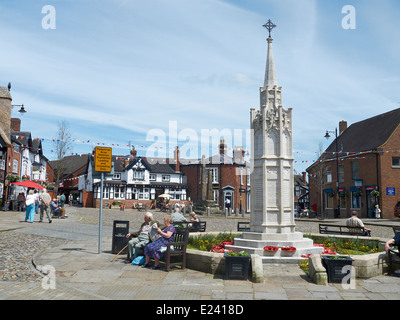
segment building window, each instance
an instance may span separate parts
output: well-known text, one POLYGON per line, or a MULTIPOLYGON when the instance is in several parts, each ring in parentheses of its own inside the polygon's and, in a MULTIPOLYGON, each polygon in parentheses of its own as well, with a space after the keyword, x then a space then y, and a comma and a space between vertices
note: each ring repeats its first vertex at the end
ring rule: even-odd
POLYGON ((121 180, 121 174, 119 173, 115 173, 113 176, 113 180, 121 180))
POLYGON ((339 182, 343 182, 345 181, 344 176, 344 165, 339 165, 339 182))
POLYGON ((355 179, 359 179, 358 162, 351 162, 352 177, 353 181, 355 179))
POLYGON ((325 170, 325 183, 332 183, 332 174, 330 166, 329 168, 328 166, 325 170))
POLYGON ((124 199, 124 187, 115 187, 114 192, 114 198, 117 199, 124 199))
POLYGON ((219 202, 219 191, 218 189, 214 189, 213 192, 213 200, 216 201, 214 202, 218 204, 219 202))
POLYGON ((392 157, 392 168, 400 168, 400 157, 392 157))
POLYGON ((141 188, 143 189, 139 189, 139 195, 138 199, 141 200, 148 200, 149 198, 149 188, 141 188))
POLYGON ((170 175, 162 175, 162 181, 165 182, 169 182, 170 180, 170 175))
POLYGON ((105 199, 109 199, 110 195, 110 187, 103 187, 103 198, 105 199))
POLYGON ((16 145, 15 143, 14 147, 14 151, 15 153, 19 153, 19 145, 16 145))
POLYGON ((207 182, 208 180, 208 171, 211 170, 212 172, 212 183, 215 184, 213 183, 217 184, 218 182, 218 168, 208 168, 206 169, 207 171, 207 182))
POLYGON ((151 181, 155 181, 156 179, 156 174, 150 174, 149 180, 151 181))
POLYGON ((18 161, 19 160, 15 159, 13 161, 13 171, 11 172, 15 173, 18 173, 18 161))
POLYGON ((332 196, 332 193, 329 193, 325 192, 325 209, 332 209, 334 205, 334 196, 332 196))
POLYGON ((352 191, 351 194, 351 208, 354 209, 359 209, 361 207, 360 202, 360 192, 358 191, 352 191))
POLYGON ((134 171, 134 179, 137 180, 143 180, 144 178, 144 176, 143 171, 134 171))

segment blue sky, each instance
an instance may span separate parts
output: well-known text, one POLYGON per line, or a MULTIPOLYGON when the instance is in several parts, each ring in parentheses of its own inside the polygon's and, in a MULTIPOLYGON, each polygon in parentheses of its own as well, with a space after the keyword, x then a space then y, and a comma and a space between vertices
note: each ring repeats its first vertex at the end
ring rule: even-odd
MULTIPOLYGON (((216 152, 216 145, 210 150, 211 141, 205 141, 207 129, 228 133, 228 153, 237 144, 247 148, 245 133, 249 126, 249 108, 259 108, 259 88, 263 85, 267 47, 267 32, 262 26, 269 18, 278 26, 273 32, 273 44, 278 82, 283 88, 283 106, 293 108, 293 144, 296 172, 304 171, 315 159, 321 142, 325 149, 331 141, 323 139, 326 130, 333 131, 341 120, 346 120, 348 125, 400 107, 399 18, 400 4, 397 0, 365 1, 287 0, 90 0, 62 1, 2 0, 0 4, 0 28, 2 43, 0 54, 0 86, 12 83, 13 104, 24 104, 28 112, 22 116, 22 130, 31 131, 33 137, 44 139, 44 153, 50 160, 55 158, 51 141, 56 135, 58 121, 67 120, 73 140, 71 153, 89 153, 96 145, 113 147, 113 154, 129 154, 129 145, 135 145, 139 155, 171 155, 176 143, 183 148, 183 156, 200 157, 202 152, 210 155, 216 152), (56 10, 56 29, 44 29, 41 22, 46 15, 41 8, 51 4, 56 10), (356 29, 344 29, 342 7, 352 5, 356 11, 356 29)), ((19 116, 15 107, 12 116, 19 116)))

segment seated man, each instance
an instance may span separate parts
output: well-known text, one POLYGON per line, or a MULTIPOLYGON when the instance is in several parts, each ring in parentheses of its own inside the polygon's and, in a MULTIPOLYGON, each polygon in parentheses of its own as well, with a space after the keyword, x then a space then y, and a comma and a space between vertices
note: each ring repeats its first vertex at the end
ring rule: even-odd
POLYGON ((358 215, 357 211, 352 211, 351 215, 353 215, 346 221, 346 225, 349 229, 349 231, 355 234, 360 234, 360 231, 353 227, 363 227, 364 229, 364 236, 371 236, 371 229, 365 227, 362 221, 357 217, 358 215))
POLYGON ((128 242, 128 255, 127 259, 124 263, 131 263, 133 259, 139 255, 141 249, 145 247, 149 243, 152 241, 150 236, 153 225, 155 226, 154 230, 156 231, 158 227, 162 228, 163 226, 159 224, 159 222, 153 219, 153 214, 150 212, 146 212, 144 216, 144 222, 141 226, 139 232, 129 233, 125 236, 128 238, 135 237, 128 242))
POLYGON ((190 221, 193 222, 190 229, 194 231, 199 229, 201 225, 200 224, 201 221, 197 214, 195 212, 191 212, 191 216, 190 221))
POLYGON ((173 224, 175 224, 181 222, 185 222, 187 221, 185 217, 180 213, 180 209, 177 207, 176 207, 174 212, 171 215, 171 216, 173 220, 173 224))
POLYGON ((60 217, 65 218, 65 210, 64 208, 60 208, 57 204, 57 200, 55 199, 53 199, 50 204, 51 211, 53 212, 53 216, 62 216, 60 217))
POLYGON ((388 250, 389 252, 390 246, 395 246, 399 247, 400 243, 400 233, 397 233, 394 238, 393 238, 389 240, 385 243, 385 249, 386 253, 388 250))

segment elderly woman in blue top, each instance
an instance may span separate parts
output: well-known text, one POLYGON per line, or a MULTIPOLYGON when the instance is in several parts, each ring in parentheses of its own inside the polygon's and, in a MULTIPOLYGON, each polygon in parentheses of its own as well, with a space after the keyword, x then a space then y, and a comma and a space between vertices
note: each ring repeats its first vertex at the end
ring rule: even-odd
POLYGON ((153 258, 155 262, 153 268, 154 269, 160 269, 159 263, 159 259, 163 256, 164 252, 160 252, 160 248, 173 241, 175 230, 174 226, 172 225, 173 221, 171 216, 168 215, 164 217, 164 222, 165 228, 163 229, 157 228, 157 232, 159 233, 160 237, 155 241, 149 244, 145 248, 144 253, 146 257, 145 264, 141 267, 149 268, 150 259, 153 258))

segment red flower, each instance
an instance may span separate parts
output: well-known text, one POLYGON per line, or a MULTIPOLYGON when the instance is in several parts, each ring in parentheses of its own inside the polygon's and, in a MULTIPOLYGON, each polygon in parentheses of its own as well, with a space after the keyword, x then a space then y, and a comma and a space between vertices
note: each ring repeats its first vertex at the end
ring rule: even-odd
POLYGON ((231 245, 235 244, 231 241, 222 241, 220 245, 222 248, 225 248, 225 245, 231 245))
POLYGON ((273 252, 278 250, 278 247, 272 246, 266 246, 262 249, 264 249, 264 251, 268 251, 273 252))
POLYGON ((295 247, 282 247, 281 249, 282 251, 286 251, 293 252, 297 250, 295 247))

